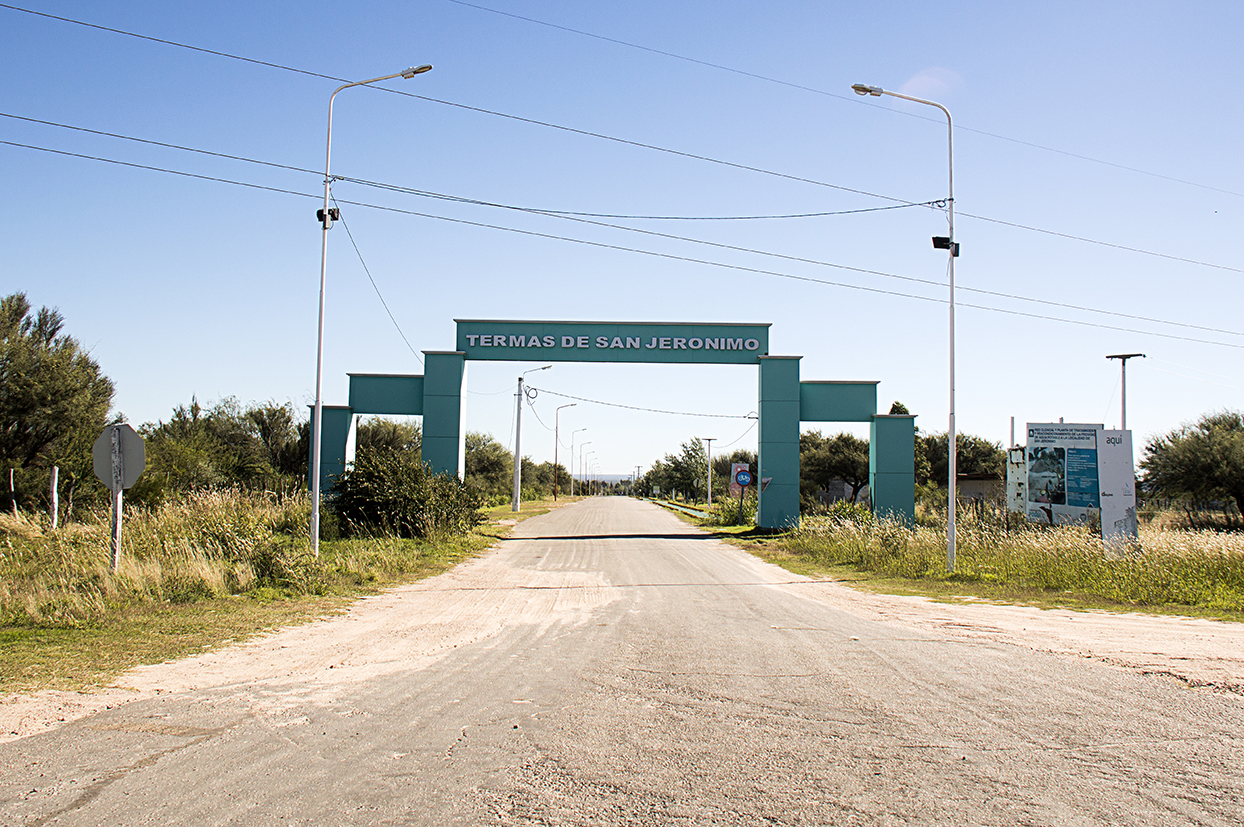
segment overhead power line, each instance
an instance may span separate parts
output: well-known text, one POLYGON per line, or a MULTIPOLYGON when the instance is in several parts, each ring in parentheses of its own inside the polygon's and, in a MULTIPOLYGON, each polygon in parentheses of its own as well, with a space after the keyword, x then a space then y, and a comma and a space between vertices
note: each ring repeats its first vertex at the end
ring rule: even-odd
POLYGON ((734 415, 665 410, 641 407, 586 398, 533 387, 534 390, 554 396, 593 404, 656 414, 728 419, 752 419, 756 418, 753 414, 741 415, 734 415))
MULTIPOLYGON (((945 299, 805 276, 753 267, 558 235, 364 202, 341 199, 340 203, 418 217, 548 239, 690 263, 878 294, 945 304, 945 299)), ((236 185, 258 190, 309 198, 319 196, 292 190, 95 156, 0 140, 0 144, 66 156, 209 181, 236 185)), ((1241 345, 1169 334, 980 305, 959 303, 959 306, 1018 316, 1063 323, 1226 347, 1244 349, 1241 345)), ((824 263, 831 266, 877 275, 893 275, 846 266, 824 263)), ((1197 326, 1163 320, 1152 320, 1157 323, 1186 327, 1197 326)), ((907 281, 941 284, 912 277, 893 276, 907 281)), ((1244 335, 1234 331, 1220 331, 1232 335, 1244 335)), ((681 239, 699 243, 698 239, 681 239)), ((1039 300, 1011 297, 1028 301, 1039 300)))
MULTIPOLYGON (((558 130, 645 149, 794 181, 806 183, 907 205, 918 203, 902 199, 799 176, 604 134, 403 91, 392 87, 368 86, 371 90, 399 95, 437 104, 558 130)), ((0 7, 99 30, 262 66, 347 84, 349 79, 183 43, 24 8, 9 4, 0 3, 0 7)), ((1244 272, 1237 268, 1147 250, 1001 220, 960 211, 961 217, 1002 224, 1029 231, 1181 262, 1236 272, 1244 272)), ((762 79, 793 86, 834 97, 851 98, 758 75, 762 79)), ((1200 187, 1206 186, 1138 170, 1131 170, 1200 187)), ((1091 161, 1096 159, 1056 150, 1049 150, 1091 161)), ((1015 142, 1045 149, 1039 145, 1020 141, 1015 142)), ((1016 140, 986 133, 980 133, 1007 140, 1016 140)), ((1242 195, 1226 190, 1218 190, 1227 194, 1242 195)), ((717 68, 729 68, 706 63, 717 68)), ((926 118, 912 113, 913 117, 926 118)), ((478 5, 483 10, 494 11, 478 5)), ((1119 167, 1109 162, 1097 161, 1119 167)))
MULTIPOLYGON (((344 181, 383 190, 458 203, 490 207, 577 221, 604 227, 756 254, 917 283, 941 286, 936 281, 783 254, 775 252, 724 244, 590 220, 585 216, 601 214, 518 206, 447 194, 345 176, 333 176, 334 180, 344 181)), ((0 116, 49 126, 215 157, 319 176, 319 171, 279 163, 76 126, 0 112, 0 116)), ((1239 332, 1079 305, 966 286, 960 286, 963 291, 1091 313, 1230 335, 1244 335, 1239 332)), ((944 200, 900 206, 929 206, 944 205, 944 200)), ((881 209, 895 209, 901 207, 886 207, 881 209)), ((632 218, 653 216, 626 216, 632 218)))
MULTIPOLYGON (((477 205, 515 209, 544 214, 619 219, 685 221, 720 221, 789 219, 837 216, 920 207, 944 206, 944 200, 900 203, 888 206, 847 210, 780 214, 722 216, 652 215, 596 213, 532 207, 516 207, 465 197, 420 190, 334 174, 333 179, 438 199, 477 205)), ((0 112, 1 117, 68 130, 225 159, 255 164, 290 171, 319 175, 317 170, 242 156, 100 130, 4 112, 0 112)))
MULTIPOLYGON (((339 215, 338 219, 346 231, 347 235, 376 294, 398 333, 421 366, 424 364, 424 360, 409 341, 397 320, 394 316, 363 257, 358 245, 345 219, 339 215)), ((333 203, 339 207, 334 193, 332 197, 333 203)))
MULTIPOLYGON (((624 40, 586 31, 461 0, 447 0, 455 4, 514 19, 686 62, 855 104, 881 108, 878 104, 850 95, 842 94, 680 54, 624 40)), ((958 124, 960 130, 1028 147, 1159 179, 1243 198, 1242 193, 1121 164, 1036 143, 958 124)), ((918 119, 941 124, 941 119, 912 112, 897 110, 886 110, 918 119)))

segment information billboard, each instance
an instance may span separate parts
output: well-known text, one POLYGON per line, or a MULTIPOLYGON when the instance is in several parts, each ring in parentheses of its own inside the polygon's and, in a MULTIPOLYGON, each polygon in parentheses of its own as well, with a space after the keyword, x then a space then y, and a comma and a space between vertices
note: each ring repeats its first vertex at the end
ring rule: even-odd
POLYGON ((1103 539, 1136 538, 1136 525, 1134 472, 1130 431, 1107 431, 1099 424, 1029 423, 1027 427, 1026 466, 1026 513, 1030 520, 1051 525, 1100 521, 1103 539))

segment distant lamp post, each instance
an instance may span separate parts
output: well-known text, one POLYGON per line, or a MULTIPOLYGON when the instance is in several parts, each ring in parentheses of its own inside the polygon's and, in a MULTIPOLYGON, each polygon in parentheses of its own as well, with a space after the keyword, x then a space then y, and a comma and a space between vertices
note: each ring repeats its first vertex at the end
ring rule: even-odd
POLYGON ((558 469, 559 429, 559 414, 561 409, 577 406, 577 403, 571 403, 566 405, 560 406, 555 410, 555 443, 554 466, 554 489, 553 493, 555 502, 558 496, 558 483, 559 473, 558 469))
MULTIPOLYGON (((583 461, 585 455, 584 450, 585 446, 593 442, 589 440, 580 444, 579 449, 579 467, 580 471, 579 478, 580 493, 584 490, 583 461)), ((573 466, 572 468, 572 480, 573 478, 573 466)))
POLYGON ((575 457, 574 444, 575 436, 578 432, 588 430, 585 426, 572 432, 571 445, 571 453, 569 465, 570 479, 570 496, 574 497, 574 479, 575 457))
POLYGON ((1120 430, 1127 430, 1126 413, 1126 363, 1129 358, 1147 358, 1145 353, 1130 353, 1128 354, 1122 354, 1108 355, 1106 359, 1116 359, 1120 360, 1121 366, 1121 426, 1120 430))
POLYGON ((707 505, 711 508, 712 502, 711 493, 712 475, 711 442, 716 440, 716 438, 708 438, 700 437, 707 444, 707 505))
POLYGON ((512 512, 520 512, 521 504, 521 455, 520 451, 521 437, 521 414, 523 403, 525 399, 524 378, 528 373, 546 370, 552 367, 552 364, 526 371, 518 377, 516 422, 515 431, 514 466, 512 500, 512 512))
POLYGON ((959 254, 959 244, 954 241, 953 150, 953 126, 951 114, 946 107, 938 103, 863 84, 855 84, 851 87, 857 94, 876 96, 887 95, 906 100, 935 107, 946 116, 948 128, 948 150, 949 166, 947 207, 948 213, 948 237, 933 237, 934 248, 948 250, 949 296, 949 371, 948 492, 947 556, 947 572, 953 572, 955 568, 956 534, 955 529, 957 485, 957 449, 955 397, 955 328, 954 263, 959 254))
POLYGON ((325 309, 326 263, 328 232, 333 221, 339 218, 337 210, 330 208, 330 170, 333 104, 337 94, 347 88, 370 84, 398 77, 408 79, 431 70, 432 65, 421 65, 396 73, 367 80, 345 84, 339 87, 330 95, 327 134, 323 208, 316 214, 323 227, 317 341, 316 375, 310 468, 312 496, 312 513, 310 522, 311 544, 314 555, 319 556, 321 484, 320 476, 321 452, 323 346, 325 309))

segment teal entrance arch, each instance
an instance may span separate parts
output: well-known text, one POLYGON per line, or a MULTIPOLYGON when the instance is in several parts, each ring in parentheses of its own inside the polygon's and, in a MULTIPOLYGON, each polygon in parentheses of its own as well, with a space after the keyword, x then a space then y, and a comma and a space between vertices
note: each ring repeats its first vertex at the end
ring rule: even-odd
POLYGON ((457 320, 455 351, 425 351, 424 375, 349 373, 349 398, 347 406, 324 406, 321 445, 321 488, 326 491, 348 462, 355 415, 421 415, 423 419, 423 459, 437 473, 463 474, 465 457, 462 411, 467 361, 606 362, 757 365, 759 376, 759 477, 768 483, 761 490, 757 524, 768 529, 795 526, 799 517, 799 434, 801 422, 870 422, 870 485, 874 512, 909 521, 914 517, 914 415, 878 415, 876 381, 805 381, 800 378, 800 356, 769 355, 769 324, 584 322, 457 320))

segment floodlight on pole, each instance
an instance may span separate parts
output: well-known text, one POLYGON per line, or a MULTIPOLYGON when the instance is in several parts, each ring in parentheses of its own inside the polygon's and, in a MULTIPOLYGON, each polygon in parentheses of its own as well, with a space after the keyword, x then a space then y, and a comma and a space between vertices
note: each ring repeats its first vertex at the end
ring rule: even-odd
POLYGON ((1129 358, 1147 358, 1145 353, 1130 353, 1128 354, 1122 354, 1108 355, 1106 359, 1116 359, 1120 360, 1121 366, 1121 425, 1120 430, 1127 430, 1126 415, 1126 363, 1129 358))
POLYGON ((553 492, 554 500, 557 501, 558 491, 558 480, 559 476, 558 467, 558 458, 559 438, 558 434, 559 428, 559 416, 560 410, 564 408, 577 406, 577 403, 571 403, 566 405, 560 406, 555 410, 555 443, 554 466, 554 488, 553 492))
POLYGON ((339 218, 338 210, 330 209, 330 170, 333 106, 336 95, 347 88, 371 84, 398 77, 408 79, 431 70, 433 66, 425 64, 388 75, 357 82, 348 83, 338 87, 329 97, 323 205, 317 216, 323 228, 319 300, 315 391, 310 466, 312 501, 312 513, 310 521, 311 546, 314 556, 319 557, 321 481, 321 436, 323 403, 322 390, 327 245, 329 231, 333 221, 339 218))
POLYGON ((521 437, 521 413, 525 397, 524 378, 528 373, 551 369, 551 364, 526 371, 519 376, 516 396, 517 404, 515 433, 514 464, 512 502, 512 512, 519 512, 521 507, 521 455, 520 451, 521 437))
POLYGON ((954 263, 959 254, 959 246, 954 239, 953 150, 953 123, 950 111, 939 103, 863 84, 853 84, 852 89, 858 94, 864 96, 877 96, 886 95, 935 107, 946 116, 948 129, 948 195, 946 202, 948 221, 948 236, 932 238, 935 249, 948 249, 949 309, 949 386, 948 477, 947 572, 953 572, 955 568, 956 536, 955 528, 957 487, 957 444, 955 398, 955 301, 954 288, 955 282, 954 263))

